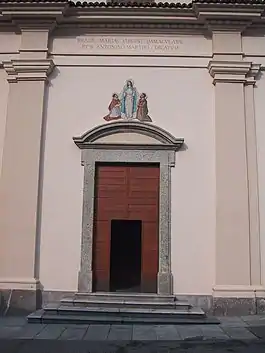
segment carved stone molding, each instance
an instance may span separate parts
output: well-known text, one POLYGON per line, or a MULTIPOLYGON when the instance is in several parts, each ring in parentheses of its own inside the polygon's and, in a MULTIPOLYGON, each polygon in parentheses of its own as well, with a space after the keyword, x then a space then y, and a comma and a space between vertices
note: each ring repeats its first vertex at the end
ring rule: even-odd
POLYGON ((54 65, 53 60, 49 59, 37 60, 22 60, 18 59, 18 60, 3 61, 3 66, 6 71, 8 75, 7 79, 9 82, 28 81, 46 81, 48 77, 54 69, 54 65))
POLYGON ((248 28, 254 23, 262 21, 262 15, 264 11, 264 5, 260 3, 250 6, 247 4, 241 4, 238 6, 231 4, 219 2, 214 3, 214 2, 207 3, 207 2, 196 1, 194 5, 194 9, 197 16, 198 20, 203 21, 210 32, 217 30, 221 30, 238 31, 242 32, 248 28))
POLYGON ((255 85, 256 82, 259 74, 261 70, 261 64, 252 64, 251 68, 247 76, 246 81, 246 85, 255 85))
POLYGON ((84 27, 94 24, 100 29, 111 28, 131 28, 135 29, 144 28, 152 30, 180 28, 179 29, 196 32, 206 30, 210 33, 213 29, 224 30, 233 30, 242 31, 253 26, 265 26, 265 21, 262 15, 265 8, 265 4, 260 1, 253 4, 251 1, 247 2, 234 2, 221 1, 215 2, 199 1, 198 0, 188 3, 150 3, 128 2, 77 2, 77 3, 65 1, 24 1, 7 1, 0 3, 0 21, 6 25, 12 24, 18 27, 24 26, 34 28, 38 28, 49 25, 51 28, 64 26, 71 27, 80 25, 84 27))
POLYGON ((242 21, 225 19, 223 20, 216 20, 210 19, 212 20, 205 19, 205 23, 209 32, 218 31, 222 31, 227 30, 225 31, 239 32, 243 32, 247 29, 252 26, 252 21, 248 20, 240 20, 242 21))
POLYGON ((184 139, 180 138, 176 138, 166 131, 159 127, 155 125, 142 122, 134 121, 120 121, 109 124, 105 124, 98 126, 79 137, 74 137, 73 139, 77 146, 81 149, 103 149, 107 148, 107 150, 121 148, 119 143, 112 144, 108 143, 108 144, 97 143, 96 140, 108 135, 127 132, 132 133, 136 133, 148 136, 156 140, 161 142, 161 144, 123 144, 123 149, 134 149, 146 150, 150 149, 161 150, 171 150, 176 151, 180 149, 184 142, 184 139))
POLYGON ((117 161, 124 163, 159 163, 160 167, 159 228, 159 271, 157 275, 157 292, 160 294, 172 294, 173 288, 173 279, 171 271, 171 167, 175 167, 175 152, 183 144, 184 140, 175 138, 169 133, 155 125, 137 122, 115 122, 99 126, 87 132, 80 137, 73 140, 82 151, 82 164, 84 168, 83 205, 82 225, 81 248, 81 261, 79 274, 78 287, 79 292, 87 293, 92 292, 93 287, 92 284, 93 279, 92 272, 93 236, 94 200, 94 182, 96 163, 100 162, 109 163, 117 163, 117 161), (143 146, 136 143, 133 145, 121 144, 116 145, 105 143, 104 146, 97 144, 97 140, 110 134, 129 132, 143 134, 152 138, 161 143, 154 143, 147 151, 143 146))
POLYGON ((260 64, 252 64, 251 62, 239 61, 219 61, 211 60, 208 65, 208 69, 210 74, 213 78, 213 84, 216 84, 218 82, 234 83, 253 84, 254 83, 260 69, 260 64))

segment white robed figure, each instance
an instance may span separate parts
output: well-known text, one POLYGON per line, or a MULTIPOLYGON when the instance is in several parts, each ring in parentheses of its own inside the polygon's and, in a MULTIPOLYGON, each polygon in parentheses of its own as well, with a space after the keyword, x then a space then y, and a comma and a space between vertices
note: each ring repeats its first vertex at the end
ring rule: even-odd
POLYGON ((138 94, 137 90, 134 86, 134 82, 130 79, 128 80, 127 80, 123 89, 120 95, 122 117, 126 119, 131 119, 135 118, 136 113, 137 109, 138 94))

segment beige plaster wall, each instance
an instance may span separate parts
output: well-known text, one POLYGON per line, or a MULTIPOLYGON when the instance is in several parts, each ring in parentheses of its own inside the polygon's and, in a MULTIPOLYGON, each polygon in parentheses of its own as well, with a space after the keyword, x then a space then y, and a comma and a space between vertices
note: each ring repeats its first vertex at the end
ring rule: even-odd
POLYGON ((7 76, 5 71, 2 66, 2 62, 11 58, 16 58, 18 55, 19 45, 20 47, 21 35, 9 32, 2 32, 0 35, 0 175, 1 173, 2 157, 3 151, 4 139, 6 118, 7 108, 7 103, 9 87, 6 78, 7 76))
POLYGON ((8 60, 12 58, 13 59, 17 58, 19 54, 19 50, 21 41, 21 35, 10 32, 0 32, 0 62, 3 60, 8 60))
MULTIPOLYGON (((265 55, 265 49, 263 44, 265 43, 265 37, 264 35, 260 35, 254 34, 256 35, 251 35, 243 36, 242 39, 242 49, 243 53, 247 56, 265 55)), ((256 59, 258 59, 257 56, 256 59)))
POLYGON ((8 83, 6 79, 6 73, 4 69, 0 68, 0 176, 1 174, 2 161, 4 142, 5 130, 6 122, 7 104, 8 94, 9 86, 8 88, 8 83))
MULTIPOLYGON (((103 122, 102 117, 108 113, 108 105, 113 92, 120 92, 126 79, 133 78, 138 90, 147 93, 150 113, 154 123, 178 137, 184 137, 187 145, 186 150, 177 154, 176 167, 172 169, 172 269, 174 276, 174 292, 181 294, 211 294, 214 281, 215 247, 215 186, 214 153, 214 117, 213 98, 214 92, 211 79, 206 68, 142 67, 134 67, 68 67, 60 66, 54 71, 49 90, 47 109, 47 119, 44 166, 41 242, 40 279, 46 290, 76 290, 80 258, 83 170, 80 164, 81 153, 72 141, 72 137, 79 135, 103 122)), ((114 62, 115 58, 105 59, 105 66, 110 60, 114 62)), ((132 57, 129 62, 134 63, 132 57)))

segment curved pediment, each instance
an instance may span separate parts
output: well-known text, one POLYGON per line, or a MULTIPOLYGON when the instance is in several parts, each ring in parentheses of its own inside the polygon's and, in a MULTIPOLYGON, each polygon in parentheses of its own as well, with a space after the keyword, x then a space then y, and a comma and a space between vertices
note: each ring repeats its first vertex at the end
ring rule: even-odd
POLYGON ((184 142, 184 139, 175 137, 166 131, 155 125, 137 121, 119 121, 98 126, 88 131, 79 137, 74 137, 73 139, 77 146, 82 149, 97 148, 122 148, 132 148, 137 149, 137 147, 143 149, 167 149, 178 150, 184 142))

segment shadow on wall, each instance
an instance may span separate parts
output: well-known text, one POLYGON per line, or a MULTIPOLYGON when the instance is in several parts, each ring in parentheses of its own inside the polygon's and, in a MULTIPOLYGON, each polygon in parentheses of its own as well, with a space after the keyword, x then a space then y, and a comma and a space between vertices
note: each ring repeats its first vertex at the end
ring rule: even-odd
POLYGON ((60 71, 58 67, 54 67, 54 68, 50 75, 49 76, 47 84, 48 87, 52 87, 53 85, 52 81, 60 75, 60 71))
POLYGON ((178 153, 181 152, 189 150, 188 149, 188 145, 187 147, 186 143, 183 143, 179 150, 178 149, 178 153))
POLYGON ((259 81, 264 75, 264 73, 260 70, 257 75, 256 77, 256 81, 259 81))

